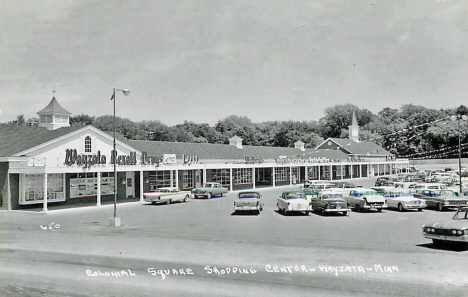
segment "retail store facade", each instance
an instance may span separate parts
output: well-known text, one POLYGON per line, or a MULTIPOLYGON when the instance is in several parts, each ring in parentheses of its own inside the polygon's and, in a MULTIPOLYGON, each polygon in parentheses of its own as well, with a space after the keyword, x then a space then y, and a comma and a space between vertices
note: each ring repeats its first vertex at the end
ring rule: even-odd
MULTIPOLYGON (((161 187, 178 187, 184 190, 189 190, 206 182, 218 182, 232 191, 291 185, 311 179, 333 181, 387 175, 401 171, 409 166, 408 161, 391 158, 387 155, 365 154, 361 156, 351 155, 338 149, 305 149, 303 143, 298 141, 295 148, 282 148, 243 146, 241 138, 233 137, 230 144, 213 144, 177 143, 128 140, 118 136, 114 151, 113 136, 90 125, 78 127, 64 125, 50 129, 46 127, 30 127, 11 125, 2 125, 0 132, 0 201, 2 209, 14 210, 26 208, 41 208, 46 212, 51 205, 72 204, 80 205, 92 203, 98 206, 114 199, 114 184, 117 177, 117 201, 129 199, 143 199, 143 193, 156 190, 161 187), (114 161, 116 173, 114 177, 114 161)), ((66 122, 60 117, 60 123, 66 122)))

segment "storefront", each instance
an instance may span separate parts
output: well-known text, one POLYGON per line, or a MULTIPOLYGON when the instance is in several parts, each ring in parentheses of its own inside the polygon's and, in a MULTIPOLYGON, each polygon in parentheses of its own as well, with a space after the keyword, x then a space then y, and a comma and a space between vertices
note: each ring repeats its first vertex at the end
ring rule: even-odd
MULTIPOLYGON (((99 205, 113 201, 115 196, 118 202, 133 199, 137 201, 143 199, 143 193, 154 191, 162 187, 177 187, 186 191, 199 186, 206 182, 218 182, 231 191, 292 185, 309 180, 337 181, 392 174, 401 171, 409 166, 407 160, 369 158, 349 159, 343 152, 322 150, 304 151, 297 148, 270 148, 267 155, 262 147, 245 147, 241 148, 229 145, 192 144, 181 146, 160 142, 116 140, 116 151, 113 150, 113 137, 106 133, 92 126, 83 127, 64 127, 52 132, 40 127, 28 127, 27 135, 37 134, 37 140, 28 146, 9 146, 10 152, 0 145, 1 152, 4 156, 0 158, 1 204, 3 209, 15 210, 29 208, 38 208, 46 211, 55 205, 99 205), (326 158, 331 152, 335 158, 326 158)), ((20 135, 14 137, 24 137, 16 127, 7 127, 2 129, 3 135, 20 135)))

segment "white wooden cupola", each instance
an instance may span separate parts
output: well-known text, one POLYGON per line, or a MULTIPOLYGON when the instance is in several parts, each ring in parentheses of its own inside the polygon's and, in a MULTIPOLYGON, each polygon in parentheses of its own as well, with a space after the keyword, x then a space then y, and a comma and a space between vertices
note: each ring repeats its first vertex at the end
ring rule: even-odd
POLYGON ((232 137, 229 140, 229 145, 231 145, 235 146, 239 149, 243 149, 242 142, 243 139, 239 137, 236 135, 232 137))
MULTIPOLYGON (((43 109, 37 113, 39 116, 39 127, 44 127, 50 130, 54 130, 63 127, 70 127, 69 118, 71 113, 64 109, 58 102, 54 95, 49 104, 43 109)), ((55 93, 55 90, 52 92, 55 93)))

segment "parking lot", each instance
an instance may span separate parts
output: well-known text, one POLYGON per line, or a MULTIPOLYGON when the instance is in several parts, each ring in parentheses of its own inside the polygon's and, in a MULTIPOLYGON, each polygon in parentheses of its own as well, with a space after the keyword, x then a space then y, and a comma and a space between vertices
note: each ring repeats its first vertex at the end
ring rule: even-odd
MULTIPOLYGON (((122 228, 107 227, 114 211, 111 206, 52 211, 47 215, 29 212, 2 213, 1 262, 5 264, 0 267, 3 278, 0 284, 3 293, 21 292, 20 296, 41 292, 45 296, 152 296, 156 290, 166 296, 248 296, 290 294, 297 296, 337 296, 464 296, 468 280, 464 271, 467 252, 451 245, 437 249, 421 233, 421 224, 450 218, 454 212, 429 210, 417 211, 350 212, 347 216, 310 214, 282 214, 277 212, 276 199, 283 190, 298 189, 298 185, 260 190, 265 207, 261 214, 237 214, 232 211, 237 192, 230 192, 227 196, 209 199, 192 199, 188 202, 159 205, 134 203, 118 204, 117 213, 122 220, 122 228), (111 276, 118 271, 122 272, 119 277, 111 276)), ((361 185, 368 186, 373 183, 373 179, 361 180, 361 185)))

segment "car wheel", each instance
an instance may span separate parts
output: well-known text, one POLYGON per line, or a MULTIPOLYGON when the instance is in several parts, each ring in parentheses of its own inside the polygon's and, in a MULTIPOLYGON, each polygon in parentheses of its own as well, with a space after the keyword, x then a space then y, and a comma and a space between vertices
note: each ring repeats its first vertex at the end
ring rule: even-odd
POLYGON ((378 210, 377 208, 378 212, 382 212, 382 208, 378 208, 378 210))
POLYGON ((166 201, 167 206, 168 205, 172 202, 171 201, 170 199, 166 201))
POLYGON ((418 211, 421 212, 422 212, 423 209, 422 208, 418 208, 418 211))
POLYGON ((404 209, 401 203, 399 204, 398 205, 398 211, 400 211, 400 212, 404 211, 404 209))
POLYGON ((347 211, 346 211, 341 214, 344 216, 348 215, 347 214, 347 211))
POLYGON ((440 203, 437 205, 437 209, 440 211, 443 211, 444 209, 444 207, 442 203, 440 203))
POLYGON ((320 212, 322 216, 325 216, 326 214, 325 210, 323 209, 321 209, 320 212))
POLYGON ((212 193, 208 193, 207 195, 207 199, 211 199, 212 197, 212 193))
POLYGON ((361 211, 361 207, 360 204, 356 204, 355 206, 355 210, 356 212, 360 212, 361 211))
POLYGON ((189 198, 189 195, 186 195, 183 200, 183 202, 187 202, 189 198))

